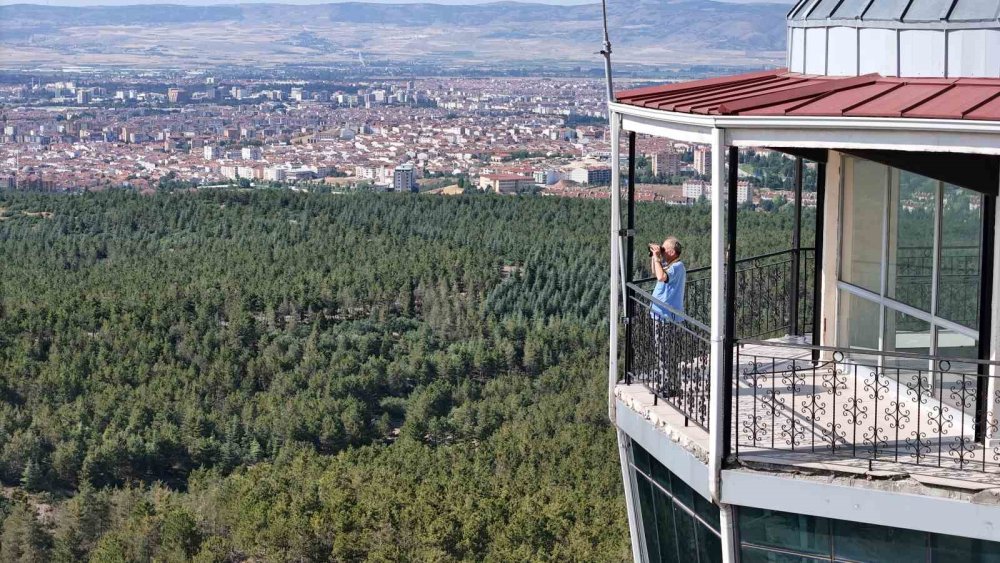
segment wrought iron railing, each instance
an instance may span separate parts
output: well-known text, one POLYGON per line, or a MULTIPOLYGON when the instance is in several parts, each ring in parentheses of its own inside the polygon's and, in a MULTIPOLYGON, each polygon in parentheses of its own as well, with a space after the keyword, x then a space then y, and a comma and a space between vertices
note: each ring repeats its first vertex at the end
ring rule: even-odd
MULTIPOLYGON (((628 299, 625 356, 625 377, 627 382, 645 384, 658 399, 663 399, 683 414, 687 421, 707 430, 710 386, 710 331, 708 326, 712 297, 708 267, 688 270, 683 311, 666 311, 668 307, 654 298, 644 287, 656 282, 654 277, 627 284, 628 299)), ((812 331, 813 249, 799 249, 797 261, 794 249, 776 252, 736 261, 736 335, 741 338, 782 336, 789 333, 804 334, 812 331), (799 266, 799 292, 793 291, 795 263, 799 266), (794 307, 796 298, 798 307, 796 324, 794 307)))
POLYGON ((805 248, 798 251, 798 258, 795 250, 780 251, 737 261, 735 306, 736 310, 735 334, 737 338, 759 338, 783 336, 787 334, 806 334, 812 330, 814 259, 813 249, 805 248), (797 280, 798 291, 793 287, 797 280), (799 271, 795 275, 796 265, 799 271))
MULTIPOLYGON (((978 324, 981 269, 981 247, 977 245, 944 246, 938 258, 937 301, 938 314, 960 324, 972 327, 978 324)), ((933 247, 925 246, 899 248, 896 252, 894 278, 894 299, 924 309, 929 307, 932 288, 935 256, 933 247)), ((919 327, 919 320, 908 317, 909 326, 919 327)))
MULTIPOLYGON (((793 292, 795 250, 785 250, 738 260, 736 270, 736 328, 735 333, 738 338, 757 338, 783 336, 787 334, 806 334, 811 332, 814 306, 813 291, 813 280, 815 273, 814 251, 811 247, 798 250, 798 278, 799 292, 793 292), (797 316, 793 310, 793 302, 796 298, 798 302, 797 316)), ((708 325, 710 321, 711 294, 710 267, 688 269, 685 291, 685 314, 703 324, 708 325)), ((655 278, 646 278, 634 282, 641 287, 655 282, 655 278)))
POLYGON ((708 430, 708 411, 710 388, 710 335, 708 327, 703 323, 672 309, 635 284, 629 283, 628 288, 628 310, 630 318, 626 331, 626 349, 625 368, 626 383, 644 383, 657 398, 664 400, 684 415, 686 424, 692 423, 703 429, 708 430))
POLYGON ((1000 473, 1000 446, 992 446, 984 438, 998 432, 998 423, 994 406, 1000 401, 1000 393, 990 398, 987 394, 990 362, 905 353, 833 348, 766 341, 740 341, 737 346, 733 389, 732 450, 738 459, 755 454, 778 451, 819 459, 842 458, 859 461, 870 469, 875 463, 906 464, 941 470, 976 470, 1000 473))

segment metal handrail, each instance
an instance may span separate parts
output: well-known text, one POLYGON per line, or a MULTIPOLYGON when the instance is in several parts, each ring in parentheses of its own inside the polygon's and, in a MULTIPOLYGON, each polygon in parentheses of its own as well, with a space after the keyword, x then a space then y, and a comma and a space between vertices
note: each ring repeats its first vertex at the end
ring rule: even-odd
MULTIPOLYGON (((785 249, 745 258, 737 259, 737 265, 753 261, 772 257, 790 253, 797 249, 785 249)), ((687 275, 697 274, 711 270, 711 266, 703 266, 698 268, 686 269, 687 275)), ((635 280, 632 282, 637 284, 646 283, 656 280, 656 276, 635 280)), ((813 251, 815 247, 801 247, 798 251, 813 251)))
POLYGON ((682 312, 652 296, 653 295, 639 287, 634 282, 630 282, 625 285, 637 294, 643 297, 656 306, 664 308, 674 315, 681 318, 681 320, 694 326, 708 333, 710 332, 710 328, 706 325, 686 315, 682 312))
POLYGON ((869 349, 793 343, 775 341, 751 339, 743 339, 736 342, 736 346, 756 346, 825 352, 840 353, 847 355, 875 356, 925 360, 939 362, 970 364, 1000 367, 1000 361, 996 361, 959 357, 951 357, 909 352, 887 351, 880 351, 869 349))
MULTIPOLYGON (((680 322, 667 319, 656 319, 658 320, 676 325, 683 331, 705 342, 709 342, 710 339, 706 331, 702 333, 697 332, 686 326, 688 324, 695 325, 696 328, 704 331, 704 325, 700 326, 696 326, 702 323, 692 320, 689 322, 680 322)), ((643 305, 648 305, 651 303, 638 299, 634 294, 629 298, 636 303, 643 305)))

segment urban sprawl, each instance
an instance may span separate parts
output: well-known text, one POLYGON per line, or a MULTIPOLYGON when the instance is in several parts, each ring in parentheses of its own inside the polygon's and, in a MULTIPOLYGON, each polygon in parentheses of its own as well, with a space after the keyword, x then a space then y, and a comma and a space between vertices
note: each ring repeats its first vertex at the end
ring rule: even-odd
MULTIPOLYGON (((194 72, 179 79, 144 73, 118 73, 106 76, 58 77, 24 74, 4 77, 0 87, 2 130, 0 137, 0 189, 71 191, 129 188, 142 191, 220 187, 401 191, 455 194, 482 191, 509 194, 529 193, 586 198, 606 198, 611 172, 603 83, 599 80, 563 78, 451 78, 320 81, 226 79, 194 72)), ((691 205, 710 195, 711 153, 709 148, 640 136, 637 200, 691 205)), ((753 165, 740 169, 739 203, 770 206, 793 198, 784 176, 753 165)), ((756 149, 752 162, 772 164, 788 157, 756 149)), ((811 205, 811 193, 804 194, 804 204, 811 205)))

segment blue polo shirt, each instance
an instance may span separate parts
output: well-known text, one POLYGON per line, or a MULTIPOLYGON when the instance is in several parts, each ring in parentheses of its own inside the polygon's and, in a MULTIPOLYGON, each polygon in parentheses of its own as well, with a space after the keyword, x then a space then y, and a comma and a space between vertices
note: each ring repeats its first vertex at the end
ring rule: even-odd
MULTIPOLYGON (((686 269, 683 263, 679 260, 664 268, 668 278, 667 282, 657 282, 652 294, 654 298, 668 305, 675 310, 683 313, 684 297, 684 291, 686 279, 686 269)), ((673 320, 679 320, 676 315, 664 307, 652 304, 652 315, 658 319, 673 320)))

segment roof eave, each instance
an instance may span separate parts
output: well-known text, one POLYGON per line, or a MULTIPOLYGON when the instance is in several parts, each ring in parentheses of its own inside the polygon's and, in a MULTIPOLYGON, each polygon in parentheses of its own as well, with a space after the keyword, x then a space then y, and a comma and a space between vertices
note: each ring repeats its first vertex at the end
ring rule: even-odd
POLYGON ((612 103, 609 107, 612 112, 622 117, 624 130, 696 143, 710 143, 714 129, 724 129, 726 144, 738 146, 755 146, 903 150, 933 152, 961 152, 1000 155, 1000 121, 908 118, 821 116, 781 116, 700 115, 643 108, 620 103, 612 103))

